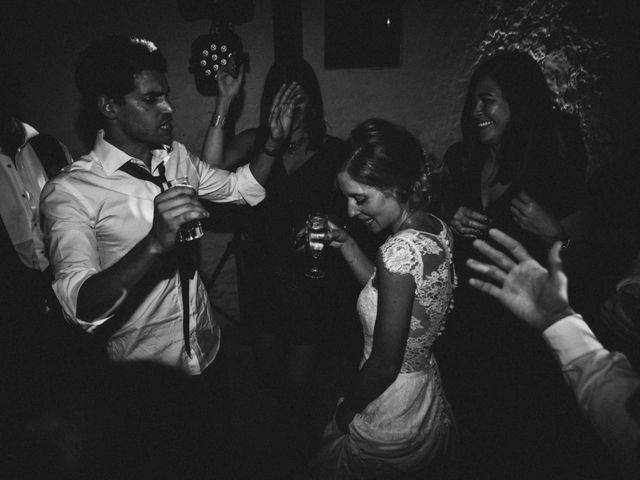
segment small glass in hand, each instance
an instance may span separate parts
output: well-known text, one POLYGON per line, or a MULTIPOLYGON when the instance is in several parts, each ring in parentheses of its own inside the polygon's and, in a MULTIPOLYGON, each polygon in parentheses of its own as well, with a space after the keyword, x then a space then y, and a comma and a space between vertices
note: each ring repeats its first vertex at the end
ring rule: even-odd
MULTIPOLYGON (((182 226, 178 232, 178 240, 181 242, 187 242, 195 240, 202 237, 204 233, 201 222, 198 219, 187 223, 182 226)), ((192 188, 195 192, 196 189, 189 182, 188 177, 184 176, 181 176, 167 182, 170 187, 185 186, 192 188)))
POLYGON ((317 279, 324 278, 325 272, 320 268, 319 263, 320 256, 327 240, 328 228, 328 215, 321 213, 313 213, 308 215, 306 227, 307 235, 307 244, 308 250, 311 256, 311 266, 305 273, 306 277, 317 279))

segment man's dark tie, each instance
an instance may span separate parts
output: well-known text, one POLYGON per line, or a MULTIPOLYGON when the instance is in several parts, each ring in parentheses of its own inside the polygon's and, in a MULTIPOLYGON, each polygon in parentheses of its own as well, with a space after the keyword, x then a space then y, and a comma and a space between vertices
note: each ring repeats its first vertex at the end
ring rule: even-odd
MULTIPOLYGON (((178 268, 180 276, 183 307, 183 334, 187 355, 191 357, 191 351, 189 333, 189 280, 193 278, 196 270, 195 265, 190 253, 190 245, 185 243, 178 244, 178 268)), ((160 175, 154 176, 146 169, 130 161, 120 167, 120 170, 136 178, 154 183, 164 192, 166 182, 165 173, 165 166, 161 163, 157 169, 160 175)))
POLYGON ((154 183, 156 185, 164 192, 166 182, 167 182, 165 175, 165 167, 163 163, 159 164, 157 168, 159 175, 154 177, 151 172, 141 166, 136 164, 131 161, 128 161, 118 169, 136 178, 154 183))

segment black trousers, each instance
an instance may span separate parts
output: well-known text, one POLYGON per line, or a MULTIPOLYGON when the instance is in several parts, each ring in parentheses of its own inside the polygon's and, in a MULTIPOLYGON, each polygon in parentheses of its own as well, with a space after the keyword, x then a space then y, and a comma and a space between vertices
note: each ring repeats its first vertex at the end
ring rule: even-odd
POLYGON ((191 377, 194 414, 199 418, 196 427, 202 441, 198 448, 199 459, 195 459, 202 465, 203 473, 209 478, 233 478, 232 474, 238 462, 238 453, 235 447, 238 443, 230 420, 231 416, 231 403, 229 399, 229 377, 224 350, 221 348, 212 364, 207 367, 201 375, 191 377))

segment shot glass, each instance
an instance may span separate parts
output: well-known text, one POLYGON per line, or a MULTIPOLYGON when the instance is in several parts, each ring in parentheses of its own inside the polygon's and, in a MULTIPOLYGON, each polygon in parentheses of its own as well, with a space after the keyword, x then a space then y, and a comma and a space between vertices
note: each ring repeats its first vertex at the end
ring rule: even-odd
MULTIPOLYGON (((198 219, 184 224, 178 232, 178 240, 181 242, 187 242, 195 240, 202 237, 204 233, 201 222, 198 219)), ((166 182, 170 188, 180 186, 186 186, 191 188, 195 191, 195 187, 190 184, 187 176, 182 176, 166 182)))

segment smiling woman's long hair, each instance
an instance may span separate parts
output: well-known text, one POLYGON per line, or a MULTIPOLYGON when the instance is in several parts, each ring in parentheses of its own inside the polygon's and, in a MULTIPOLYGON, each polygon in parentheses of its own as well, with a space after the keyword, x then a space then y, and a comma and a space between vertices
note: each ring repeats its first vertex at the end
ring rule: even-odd
POLYGON ((510 112, 510 119, 504 131, 497 154, 500 167, 496 180, 502 183, 514 183, 525 180, 530 175, 536 175, 545 170, 553 169, 557 159, 562 154, 561 147, 551 95, 542 71, 531 56, 527 52, 498 52, 479 66, 471 77, 461 118, 461 127, 465 144, 468 154, 465 169, 481 169, 485 159, 489 153, 489 147, 479 143, 473 117, 475 103, 474 92, 479 81, 486 76, 496 82, 509 106, 510 112))

